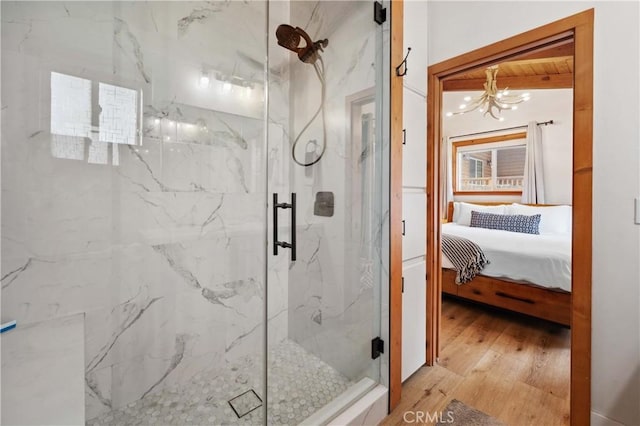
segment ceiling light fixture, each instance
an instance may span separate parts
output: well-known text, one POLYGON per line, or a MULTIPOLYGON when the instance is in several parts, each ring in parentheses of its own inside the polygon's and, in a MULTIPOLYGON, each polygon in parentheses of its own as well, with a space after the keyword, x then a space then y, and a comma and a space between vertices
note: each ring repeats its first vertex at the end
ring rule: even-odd
POLYGON ((498 65, 487 68, 485 71, 486 77, 486 81, 483 86, 485 90, 482 94, 474 98, 466 97, 464 99, 465 103, 458 106, 459 111, 446 113, 446 116, 450 117, 454 115, 464 114, 472 111, 477 110, 485 115, 489 114, 493 118, 500 121, 504 120, 500 113, 504 110, 513 110, 517 108, 515 105, 530 100, 530 94, 528 93, 517 95, 510 94, 508 87, 500 91, 497 87, 497 81, 498 65))
POLYGON ((224 94, 230 94, 231 92, 235 92, 242 97, 251 98, 254 87, 254 83, 251 81, 238 76, 225 74, 218 71, 214 73, 214 78, 217 82, 220 92, 224 94))

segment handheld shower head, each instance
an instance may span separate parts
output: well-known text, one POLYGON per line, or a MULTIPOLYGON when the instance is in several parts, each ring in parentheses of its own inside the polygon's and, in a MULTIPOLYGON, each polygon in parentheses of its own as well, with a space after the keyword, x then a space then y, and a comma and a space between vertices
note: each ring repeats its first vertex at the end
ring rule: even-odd
POLYGON ((328 39, 321 40, 313 42, 307 33, 303 29, 285 24, 280 24, 276 30, 276 36, 279 45, 296 53, 301 61, 312 64, 318 60, 318 51, 322 51, 328 44, 328 39), (304 39, 305 45, 301 47, 299 47, 301 39, 304 39))
MULTIPOLYGON (((280 24, 276 30, 276 38, 279 45, 297 54, 298 58, 305 63, 312 64, 321 85, 321 100, 320 105, 315 113, 295 138, 291 148, 291 153, 293 161, 297 164, 304 167, 308 167, 318 163, 325 153, 326 147, 326 129, 325 110, 326 88, 324 66, 324 62, 319 53, 328 45, 328 40, 326 39, 313 42, 309 36, 303 29, 285 24, 280 24), (296 153, 296 148, 302 136, 321 112, 322 114, 322 122, 323 136, 321 148, 319 153, 315 159, 307 159, 303 162, 298 159, 296 153), (300 47, 301 40, 304 40, 304 46, 300 47)), ((312 154, 312 152, 308 152, 304 155, 312 154)), ((314 147, 319 144, 314 143, 314 147)))
POLYGON ((276 30, 276 36, 279 45, 283 47, 298 54, 300 41, 301 37, 294 27, 286 24, 283 24, 278 26, 276 30))

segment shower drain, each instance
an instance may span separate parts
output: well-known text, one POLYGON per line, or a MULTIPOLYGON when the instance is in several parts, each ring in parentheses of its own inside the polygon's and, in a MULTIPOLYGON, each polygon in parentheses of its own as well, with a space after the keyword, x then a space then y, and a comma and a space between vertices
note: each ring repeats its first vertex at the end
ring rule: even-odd
POLYGON ((228 401, 229 404, 239 419, 246 415, 258 408, 262 405, 262 401, 255 391, 252 389, 236 396, 228 401))

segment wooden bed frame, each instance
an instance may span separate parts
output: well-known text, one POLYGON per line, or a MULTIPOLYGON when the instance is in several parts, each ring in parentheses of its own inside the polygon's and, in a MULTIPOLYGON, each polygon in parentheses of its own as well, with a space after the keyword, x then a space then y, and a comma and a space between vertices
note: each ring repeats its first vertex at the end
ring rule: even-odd
MULTIPOLYGON (((462 285, 455 284, 456 271, 442 268, 442 292, 447 294, 528 315, 561 324, 570 327, 571 309, 571 293, 547 289, 542 287, 512 282, 512 281, 479 275, 469 282, 462 285)), ((448 202, 447 222, 450 222, 453 215, 454 203, 448 202)), ((506 203, 492 202, 472 202, 473 204, 486 205, 498 205, 506 203)), ((550 205, 533 205, 537 207, 550 205)))

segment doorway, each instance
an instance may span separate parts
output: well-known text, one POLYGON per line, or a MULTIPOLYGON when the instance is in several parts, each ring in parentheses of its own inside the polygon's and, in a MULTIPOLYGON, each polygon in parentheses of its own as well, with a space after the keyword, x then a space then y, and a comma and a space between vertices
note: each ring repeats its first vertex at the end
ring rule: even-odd
MULTIPOLYGON (((571 336, 571 425, 588 424, 590 413, 591 296, 592 210, 592 123, 593 89, 593 24, 594 10, 583 12, 431 66, 428 73, 427 172, 427 199, 432 201, 427 205, 427 264, 430 271, 441 271, 442 264, 440 227, 443 217, 440 205, 442 196, 441 183, 441 144, 436 142, 441 140, 442 106, 444 83, 449 77, 474 68, 487 67, 503 61, 534 56, 557 46, 570 39, 574 46, 573 152, 572 189, 572 223, 571 252, 573 265, 581 265, 571 272, 572 290, 570 314, 571 336)), ((427 298, 427 365, 434 365, 438 360, 440 348, 442 278, 440 273, 433 273, 431 277, 427 298)))

